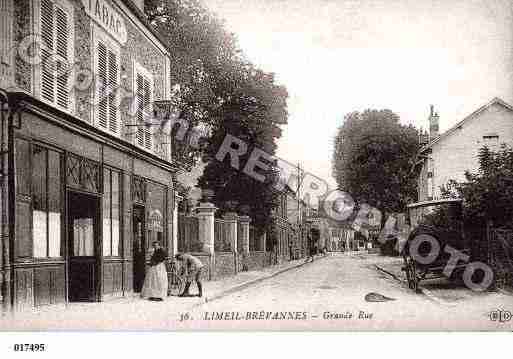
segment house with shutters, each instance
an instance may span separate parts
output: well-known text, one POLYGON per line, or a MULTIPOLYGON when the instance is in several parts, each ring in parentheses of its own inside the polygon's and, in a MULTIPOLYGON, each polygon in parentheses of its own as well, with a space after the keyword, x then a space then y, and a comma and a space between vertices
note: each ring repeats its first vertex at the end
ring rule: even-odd
POLYGON ((513 106, 499 98, 495 98, 474 111, 443 133, 439 134, 439 124, 440 118, 431 105, 429 120, 429 133, 421 133, 419 140, 421 147, 414 161, 414 169, 418 175, 417 180, 418 202, 424 202, 439 199, 441 195, 441 187, 447 184, 450 180, 465 181, 465 171, 475 172, 479 169, 478 156, 479 149, 486 146, 492 150, 498 150, 502 144, 513 146, 513 106))
POLYGON ((0 247, 0 299, 4 310, 23 310, 46 305, 80 301, 102 301, 140 291, 152 241, 159 240, 171 256, 176 249, 176 194, 173 178, 182 165, 173 158, 168 131, 163 128, 171 97, 171 55, 165 44, 149 24, 143 12, 143 0, 0 0, 0 80, 1 132, 0 247))

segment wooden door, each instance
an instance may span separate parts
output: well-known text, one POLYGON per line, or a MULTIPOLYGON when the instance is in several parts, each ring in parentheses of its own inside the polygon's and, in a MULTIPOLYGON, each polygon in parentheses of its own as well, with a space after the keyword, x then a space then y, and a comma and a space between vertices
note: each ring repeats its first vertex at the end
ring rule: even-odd
POLYGON ((99 202, 98 198, 88 195, 70 192, 68 198, 68 234, 69 266, 69 302, 84 301, 96 301, 99 281, 98 269, 99 243, 98 239, 99 233, 98 223, 99 219, 99 202))
POLYGON ((134 292, 140 292, 142 288, 144 281, 146 269, 145 267, 146 257, 146 241, 145 230, 146 232, 145 223, 145 208, 141 206, 134 206, 133 215, 133 246, 132 244, 133 251, 133 284, 134 292))

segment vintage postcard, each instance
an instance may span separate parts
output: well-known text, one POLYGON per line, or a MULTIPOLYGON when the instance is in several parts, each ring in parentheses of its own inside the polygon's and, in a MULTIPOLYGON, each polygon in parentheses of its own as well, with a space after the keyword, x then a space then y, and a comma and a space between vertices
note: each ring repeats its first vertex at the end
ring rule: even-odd
MULTIPOLYGON (((503 0, 0 0, 0 113, 1 117, 0 206, 0 331, 277 331, 513 331, 513 2, 503 0)), ((12 351, 46 351, 45 344, 19 343, 12 351)))

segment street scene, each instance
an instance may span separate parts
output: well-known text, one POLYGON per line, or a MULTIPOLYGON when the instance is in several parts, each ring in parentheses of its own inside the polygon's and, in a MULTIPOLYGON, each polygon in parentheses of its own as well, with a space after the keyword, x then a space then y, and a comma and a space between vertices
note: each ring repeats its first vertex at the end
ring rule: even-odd
POLYGON ((513 51, 513 5, 510 1, 420 0, 275 1, 201 0, 0 0, 0 305, 0 330, 155 330, 468 331, 512 331, 513 325, 513 51))
POLYGON ((294 330, 308 330, 313 326, 322 330, 381 330, 399 326, 405 330, 511 330, 511 324, 491 320, 491 313, 511 304, 511 296, 499 293, 477 293, 462 287, 448 288, 447 283, 429 286, 430 290, 421 296, 408 289, 407 283, 383 272, 379 267, 386 267, 386 260, 375 255, 366 253, 351 253, 317 257, 313 263, 295 262, 282 267, 277 271, 256 271, 241 278, 208 283, 205 287, 208 292, 207 298, 168 298, 162 303, 153 303, 132 298, 98 304, 71 304, 61 312, 46 310, 18 317, 7 324, 13 329, 60 330, 73 329, 78 330, 90 328, 120 330, 160 330, 172 327, 181 329, 226 330, 236 325, 239 329, 294 330), (152 321, 148 318, 159 318, 152 321))

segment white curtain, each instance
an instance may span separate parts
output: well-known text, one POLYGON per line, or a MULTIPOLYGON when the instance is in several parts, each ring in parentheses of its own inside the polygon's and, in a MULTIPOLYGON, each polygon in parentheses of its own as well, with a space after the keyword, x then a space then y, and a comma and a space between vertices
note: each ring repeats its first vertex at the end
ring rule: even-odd
POLYGON ((75 219, 73 224, 74 234, 74 256, 94 256, 94 241, 93 218, 81 218, 79 219, 75 219))
POLYGON ((47 213, 44 211, 33 210, 33 249, 35 258, 44 258, 47 256, 46 249, 47 245, 46 241, 47 233, 47 213))

